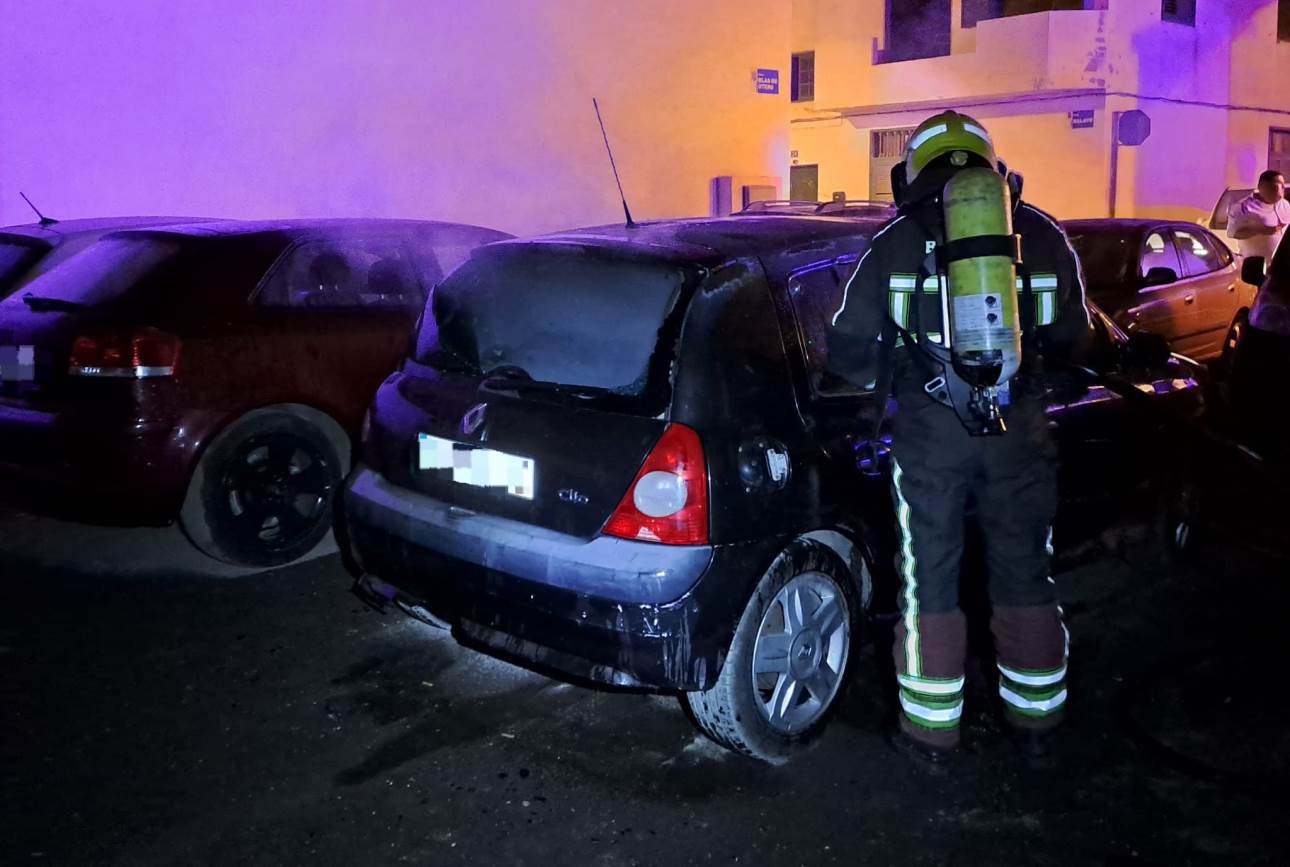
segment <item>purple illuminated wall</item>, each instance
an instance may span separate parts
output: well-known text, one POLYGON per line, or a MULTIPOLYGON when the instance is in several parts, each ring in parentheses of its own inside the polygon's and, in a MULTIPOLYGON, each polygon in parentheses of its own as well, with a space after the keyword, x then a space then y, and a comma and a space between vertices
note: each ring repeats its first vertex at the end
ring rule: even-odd
POLYGON ((383 215, 463 220, 520 232, 617 219, 620 211, 589 98, 599 96, 637 217, 701 213, 708 207, 708 179, 718 174, 786 175, 787 96, 757 96, 748 78, 751 69, 787 63, 791 4, 766 0, 653 0, 647 3, 556 0, 222 0, 67 0, 55 3, 0 0, 0 225, 30 219, 16 191, 25 190, 47 211, 62 217, 128 213, 181 213, 255 217, 272 216, 383 215))

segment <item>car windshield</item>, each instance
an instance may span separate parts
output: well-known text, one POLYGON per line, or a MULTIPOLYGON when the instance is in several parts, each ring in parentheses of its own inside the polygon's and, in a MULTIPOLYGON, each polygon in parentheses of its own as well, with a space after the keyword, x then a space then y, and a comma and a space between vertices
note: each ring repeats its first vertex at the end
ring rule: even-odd
POLYGON ((16 292, 6 303, 21 303, 23 298, 69 303, 81 306, 92 306, 115 300, 177 253, 181 246, 180 241, 153 237, 107 237, 26 284, 20 292, 16 292))
POLYGON ((1070 240, 1079 258, 1083 270, 1088 297, 1100 305, 1112 309, 1116 308, 1123 299, 1137 290, 1132 279, 1135 273, 1133 266, 1133 254, 1136 242, 1131 236, 1107 233, 1071 233, 1070 240))
POLYGON ((1230 189, 1224 192, 1216 205, 1210 224, 1210 228, 1216 230, 1226 230, 1228 222, 1228 211, 1236 203, 1250 195, 1254 191, 1248 187, 1238 189, 1230 189))
POLYGON ((646 387, 661 330, 679 298, 686 274, 679 266, 649 261, 611 258, 594 249, 561 245, 502 245, 481 250, 436 288, 421 322, 415 360, 425 364, 511 378, 630 395, 641 395, 646 387))

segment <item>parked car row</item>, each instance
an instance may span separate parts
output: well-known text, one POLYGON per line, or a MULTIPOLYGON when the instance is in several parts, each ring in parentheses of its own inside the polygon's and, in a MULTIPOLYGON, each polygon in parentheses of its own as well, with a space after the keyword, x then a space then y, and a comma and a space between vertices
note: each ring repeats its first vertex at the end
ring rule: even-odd
MULTIPOLYGON (((0 306, 0 472, 4 495, 41 508, 123 522, 179 522, 198 548, 232 562, 270 566, 301 556, 329 531, 337 492, 337 537, 362 593, 448 625, 463 643, 585 680, 676 693, 708 736, 736 751, 777 762, 820 732, 843 689, 869 616, 894 600, 895 521, 886 477, 857 467, 858 419, 875 415, 874 394, 826 375, 828 323, 849 273, 886 216, 842 211, 843 216, 780 213, 589 228, 522 240, 479 227, 409 221, 192 222, 108 232, 74 256, 24 281, 0 306)), ((1111 237, 1124 260, 1119 294, 1094 295, 1082 361, 1130 380, 1155 412, 1136 411, 1102 386, 1049 409, 1063 457, 1059 546, 1098 531, 1129 509, 1154 503, 1171 456, 1160 445, 1161 418, 1199 412, 1201 366, 1152 338, 1145 294, 1172 283, 1227 279, 1234 260, 1193 226, 1133 224, 1116 233, 1093 225, 1071 228, 1086 265, 1111 237), (1176 280, 1149 279, 1148 257, 1166 251, 1176 280), (1188 273, 1183 248, 1212 259, 1216 277, 1188 273)))

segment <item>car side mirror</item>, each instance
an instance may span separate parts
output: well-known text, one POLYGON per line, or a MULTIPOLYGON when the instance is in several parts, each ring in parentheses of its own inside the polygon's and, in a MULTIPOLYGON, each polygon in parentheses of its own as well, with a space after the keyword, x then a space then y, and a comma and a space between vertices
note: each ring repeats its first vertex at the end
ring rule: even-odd
POLYGON ((1266 271, 1266 261, 1264 257, 1253 256, 1255 257, 1248 257, 1242 262, 1241 279, 1245 282, 1255 286, 1259 286, 1263 283, 1266 271))
POLYGON ((1148 271, 1144 279, 1144 285, 1149 287, 1154 286, 1162 286, 1176 283, 1179 279, 1177 272, 1170 268, 1164 267, 1152 267, 1148 271))
POLYGON ((1130 368, 1152 370, 1164 367, 1172 356, 1168 342, 1163 336, 1145 331, 1135 331, 1130 334, 1127 343, 1122 345, 1122 362, 1130 368))

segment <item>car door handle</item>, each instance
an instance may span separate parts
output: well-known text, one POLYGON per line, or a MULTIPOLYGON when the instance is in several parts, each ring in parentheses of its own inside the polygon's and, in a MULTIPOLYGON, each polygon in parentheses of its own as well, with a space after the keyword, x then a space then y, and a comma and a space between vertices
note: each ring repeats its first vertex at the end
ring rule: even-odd
POLYGON ((1184 301, 1186 304, 1190 304, 1194 303, 1195 299, 1195 295, 1189 295, 1184 297, 1184 301))
POLYGON ((1231 284, 1228 288, 1227 292, 1235 292, 1237 288, 1235 284, 1231 284))

